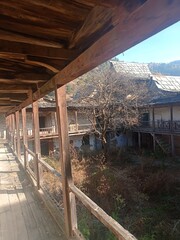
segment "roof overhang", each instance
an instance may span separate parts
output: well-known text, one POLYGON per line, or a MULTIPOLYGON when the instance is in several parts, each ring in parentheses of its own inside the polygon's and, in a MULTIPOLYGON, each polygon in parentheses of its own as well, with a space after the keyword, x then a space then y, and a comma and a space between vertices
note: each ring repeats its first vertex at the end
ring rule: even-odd
POLYGON ((1 25, 0 30, 0 111, 9 114, 18 110, 30 104, 54 89, 55 85, 61 86, 71 81, 109 59, 131 47, 176 22, 180 19, 180 0, 132 0, 128 1, 124 0, 74 0, 70 1, 26 0, 22 1, 12 0, 6 1, 4 0, 0 2, 1 25))

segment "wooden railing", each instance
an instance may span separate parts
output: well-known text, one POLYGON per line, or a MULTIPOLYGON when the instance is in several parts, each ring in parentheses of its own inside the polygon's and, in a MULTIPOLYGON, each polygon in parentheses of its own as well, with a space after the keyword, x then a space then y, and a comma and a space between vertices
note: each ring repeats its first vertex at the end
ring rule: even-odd
MULTIPOLYGON (((82 133, 84 133, 90 131, 92 129, 92 125, 90 124, 70 124, 68 128, 69 132, 69 134, 82 133)), ((54 127, 56 126, 51 126, 53 127, 40 128, 40 134, 41 138, 43 136, 50 136, 57 135, 58 133, 56 128, 54 127)), ((33 133, 32 129, 27 129, 27 136, 29 137, 33 137, 33 133)), ((24 136, 23 135, 23 131, 24 130, 20 129, 20 137, 24 136)), ((15 134, 16 136, 16 131, 15 134)))
POLYGON ((39 166, 38 161, 39 163, 39 156, 40 155, 36 154, 29 149, 28 148, 25 144, 24 146, 24 166, 25 168, 34 179, 37 183, 37 187, 39 190, 40 186, 40 181, 39 166), (28 158, 29 154, 31 156, 30 160, 32 160, 32 166, 29 165, 29 156, 28 158))
POLYGON ((138 126, 134 127, 137 129, 146 129, 158 131, 176 132, 180 132, 180 121, 171 121, 173 122, 169 121, 157 120, 156 121, 152 122, 154 121, 141 121, 138 126))
MULTIPOLYGON (((69 186, 69 191, 72 192, 79 201, 103 224, 116 236, 118 240, 137 240, 136 238, 125 229, 116 221, 110 216, 101 208, 87 196, 78 188, 72 183, 70 183, 69 186)), ((62 184, 62 178, 60 173, 43 160, 36 154, 34 153, 24 145, 24 166, 27 171, 28 169, 28 172, 35 180, 37 184, 37 188, 40 189, 41 187, 41 182, 39 168, 39 164, 41 164, 47 171, 51 172, 54 176, 58 177, 59 180, 62 184), (35 163, 35 169, 33 173, 32 174, 32 170, 29 169, 28 164, 27 153, 31 155, 34 159, 35 163)), ((77 239, 84 239, 84 238, 78 229, 77 225, 76 228, 73 229, 74 235, 77 239)))

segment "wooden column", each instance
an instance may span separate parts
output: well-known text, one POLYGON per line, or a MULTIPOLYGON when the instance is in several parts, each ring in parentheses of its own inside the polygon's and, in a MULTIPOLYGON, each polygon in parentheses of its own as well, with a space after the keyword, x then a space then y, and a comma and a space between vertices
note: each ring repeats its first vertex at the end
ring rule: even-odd
POLYGON ((75 121, 76 127, 76 131, 78 131, 78 121, 77 110, 75 110, 75 121))
POLYGON ((171 104, 170 109, 170 123, 171 137, 170 135, 171 139, 171 155, 174 156, 175 156, 175 152, 174 141, 173 129, 174 131, 173 126, 173 107, 171 104))
POLYGON ((6 138, 9 142, 9 116, 6 116, 5 123, 6 121, 6 138))
POLYGON ((54 115, 55 129, 55 133, 59 132, 58 131, 57 120, 57 115, 55 111, 54 115))
POLYGON ((13 112, 12 117, 12 133, 13 143, 12 141, 13 147, 13 151, 16 152, 16 140, 15 127, 15 115, 13 112))
POLYGON ((34 136, 34 142, 35 156, 36 154, 35 161, 35 172, 37 180, 37 187, 39 190, 40 186, 40 181, 39 166, 39 162, 38 160, 41 156, 40 138, 39 131, 39 116, 38 101, 32 103, 33 111, 33 122, 34 130, 33 128, 34 136))
POLYGON ((141 134, 142 133, 138 132, 138 143, 139 151, 141 148, 141 134))
POLYGON ((173 130, 173 106, 170 106, 170 127, 172 133, 173 130))
POLYGON ((9 116, 9 140, 11 147, 12 145, 12 119, 10 114, 9 116))
POLYGON ((155 119, 154 106, 152 109, 152 119, 153 123, 152 121, 153 131, 155 131, 155 119))
POLYGON ((25 151, 25 146, 28 147, 27 131, 27 127, 26 122, 27 121, 26 114, 26 108, 23 108, 22 111, 22 122, 23 134, 23 138, 24 154, 24 167, 26 170, 28 158, 28 154, 26 150, 25 151))
POLYGON ((156 144, 155 135, 154 133, 152 134, 153 138, 153 150, 155 153, 156 148, 156 144))
POLYGON ((19 118, 19 112, 18 110, 15 114, 16 122, 16 136, 17 150, 17 156, 19 160, 21 157, 20 141, 20 132, 19 123, 20 125, 19 118))
POLYGON ((62 176, 63 196, 64 210, 65 224, 65 228, 67 236, 69 237, 73 235, 73 229, 77 228, 77 219, 75 207, 75 205, 76 207, 74 194, 70 194, 69 185, 69 184, 73 184, 71 168, 69 149, 68 125, 67 113, 66 98, 66 91, 65 86, 59 88, 56 88, 55 92, 56 94, 57 120, 58 128, 59 140, 60 156, 61 172, 62 176))

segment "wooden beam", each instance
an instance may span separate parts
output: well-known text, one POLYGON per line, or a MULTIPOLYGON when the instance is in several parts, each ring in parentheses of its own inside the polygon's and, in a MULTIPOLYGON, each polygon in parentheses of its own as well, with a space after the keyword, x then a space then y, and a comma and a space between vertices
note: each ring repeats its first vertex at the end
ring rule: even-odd
POLYGON ((13 149, 15 153, 17 149, 16 146, 16 140, 15 131, 16 127, 15 120, 15 113, 13 113, 12 116, 12 121, 13 135, 13 149))
POLYGON ((39 46, 53 47, 58 48, 63 48, 63 45, 58 43, 59 42, 53 42, 43 39, 34 38, 31 36, 20 34, 12 32, 5 30, 1 30, 0 28, 0 40, 6 40, 11 42, 26 43, 39 46))
POLYGON ((46 68, 54 73, 58 73, 59 71, 59 70, 48 64, 42 62, 36 61, 34 61, 26 59, 25 62, 31 65, 36 66, 42 66, 46 68))
POLYGON ((22 79, 14 78, 16 79, 4 78, 0 78, 0 83, 5 83, 7 85, 13 85, 11 84, 22 85, 20 84, 25 83, 27 85, 35 85, 33 84, 37 85, 39 83, 44 83, 47 81, 45 80, 30 80, 22 79))
POLYGON ((123 0, 119 1, 118 0, 116 1, 106 1, 106 4, 110 4, 108 5, 112 7, 112 6, 116 7, 113 11, 109 8, 107 8, 104 1, 93 1, 97 3, 97 5, 91 11, 84 22, 80 29, 77 29, 76 33, 74 33, 69 46, 70 48, 73 47, 81 45, 81 47, 83 50, 89 46, 107 32, 109 31, 116 25, 120 22, 121 22, 125 21, 123 20, 147 1, 148 0, 141 1, 136 0, 138 1, 131 0, 127 1, 123 0))
MULTIPOLYGON (((59 140, 60 157, 61 171, 62 176, 63 196, 64 209, 65 227, 66 233, 68 237, 72 237, 73 233, 73 227, 74 229, 73 223, 75 224, 74 220, 77 216, 72 216, 73 212, 71 202, 69 190, 69 184, 73 182, 72 177, 70 158, 69 149, 68 125, 67 113, 66 98, 66 90, 65 86, 64 86, 60 88, 56 88, 55 92, 56 100, 56 106, 58 130, 59 140)), ((77 224, 77 219, 76 222, 77 224)))
POLYGON ((19 160, 21 158, 21 154, 20 141, 20 130, 19 123, 20 125, 19 118, 19 112, 18 110, 15 114, 16 122, 16 140, 17 146, 16 150, 17 148, 17 154, 19 160))
POLYGON ((86 4, 92 7, 97 6, 103 6, 109 8, 113 8, 118 6, 120 1, 121 0, 75 0, 78 2, 84 4, 86 4))
POLYGON ((25 87, 24 85, 24 89, 8 89, 8 85, 5 90, 4 87, 1 87, 1 85, 0 85, 0 94, 3 93, 13 93, 17 94, 22 93, 28 93, 29 91, 29 89, 25 88, 25 87), (1 88, 2 88, 3 88, 2 90, 1 88))
POLYGON ((59 59, 53 58, 37 57, 38 56, 34 57, 36 56, 27 56, 27 60, 38 62, 43 63, 41 64, 46 64, 59 70, 59 71, 66 66, 69 62, 68 60, 59 59))
POLYGON ((132 14, 122 22, 119 22, 112 30, 107 33, 97 41, 90 47, 85 51, 78 57, 57 74, 49 81, 41 87, 40 92, 40 96, 46 95, 48 91, 52 91, 55 82, 62 85, 67 83, 71 81, 109 59, 135 45, 158 32, 163 29, 176 22, 180 19, 180 0, 175 0, 171 3, 167 1, 161 0, 158 1, 154 0, 148 0, 143 6, 138 9, 132 14))
POLYGON ((48 58, 67 59, 69 60, 74 58, 77 54, 78 52, 74 50, 66 49, 62 48, 58 48, 42 46, 37 46, 29 44, 13 42, 8 41, 0 40, 0 53, 5 53, 24 54, 34 56, 46 57, 48 58))
POLYGON ((27 132, 27 126, 26 121, 27 123, 26 112, 26 108, 23 108, 22 111, 22 119, 23 135, 23 139, 24 155, 24 166, 25 170, 26 170, 28 158, 28 154, 26 150, 25 151, 25 146, 28 147, 27 132))
POLYGON ((34 139, 35 153, 36 157, 35 158, 35 172, 37 184, 37 187, 39 190, 40 186, 40 182, 39 165, 39 159, 41 156, 41 151, 40 140, 40 136, 39 131, 40 133, 39 126, 39 114, 38 105, 38 101, 36 101, 32 103, 33 113, 33 122, 34 130, 33 128, 34 134, 34 139))
POLYGON ((69 49, 70 48, 71 48, 81 45, 81 48, 85 48, 93 41, 94 41, 101 36, 107 31, 109 30, 109 22, 111 22, 113 14, 113 13, 110 9, 100 6, 94 7, 87 17, 81 28, 77 30, 77 32, 73 34, 73 38, 70 41, 69 49))

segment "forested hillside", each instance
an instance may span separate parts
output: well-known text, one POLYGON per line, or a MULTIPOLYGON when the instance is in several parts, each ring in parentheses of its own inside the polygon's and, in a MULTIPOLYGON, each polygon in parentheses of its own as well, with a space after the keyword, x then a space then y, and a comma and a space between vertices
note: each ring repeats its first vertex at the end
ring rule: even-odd
POLYGON ((164 75, 179 76, 180 76, 180 60, 176 60, 178 61, 174 61, 169 63, 149 63, 148 65, 150 69, 151 72, 154 73, 160 73, 164 75))

